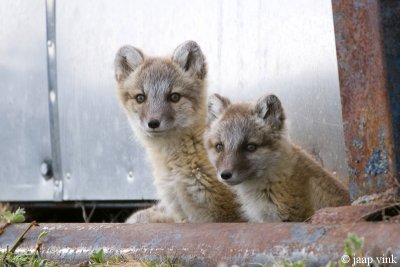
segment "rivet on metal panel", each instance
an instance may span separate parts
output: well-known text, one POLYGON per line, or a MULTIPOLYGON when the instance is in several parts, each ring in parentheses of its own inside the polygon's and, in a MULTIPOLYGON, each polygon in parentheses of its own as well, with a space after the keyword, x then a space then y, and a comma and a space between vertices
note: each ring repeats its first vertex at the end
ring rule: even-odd
POLYGON ((56 93, 54 91, 50 91, 49 94, 49 98, 52 103, 54 103, 56 100, 56 93))
POLYGON ((51 164, 51 162, 46 160, 41 163, 40 168, 41 175, 42 175, 44 179, 48 180, 52 178, 53 176, 53 172, 51 164))
POLYGON ((59 196, 62 196, 63 186, 63 181, 61 180, 54 180, 54 187, 53 196, 55 200, 59 200, 59 196))
POLYGON ((127 179, 131 181, 132 180, 134 179, 134 175, 132 171, 129 171, 127 177, 127 179))

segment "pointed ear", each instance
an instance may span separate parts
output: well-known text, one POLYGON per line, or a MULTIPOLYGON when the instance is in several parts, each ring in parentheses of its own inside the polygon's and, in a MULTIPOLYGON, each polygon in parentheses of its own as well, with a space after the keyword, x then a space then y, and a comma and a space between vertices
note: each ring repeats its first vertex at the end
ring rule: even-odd
POLYGON ((200 79, 204 79, 207 73, 207 67, 205 58, 199 46, 196 42, 192 41, 186 41, 177 47, 174 52, 172 56, 172 60, 178 64, 185 72, 189 72, 193 75, 200 79))
POLYGON ((273 129, 277 130, 281 130, 284 126, 285 116, 283 108, 279 99, 274 95, 267 95, 260 98, 257 102, 255 109, 256 114, 260 117, 265 120, 266 124, 270 126, 273 129))
POLYGON ((222 113, 231 103, 229 99, 218 94, 214 94, 209 97, 208 106, 208 123, 210 123, 220 116, 222 113))
POLYGON ((142 52, 138 49, 132 46, 127 45, 120 48, 117 53, 115 59, 114 63, 115 69, 115 78, 117 82, 121 82, 125 80, 138 66, 142 64, 144 60, 144 56, 142 52))

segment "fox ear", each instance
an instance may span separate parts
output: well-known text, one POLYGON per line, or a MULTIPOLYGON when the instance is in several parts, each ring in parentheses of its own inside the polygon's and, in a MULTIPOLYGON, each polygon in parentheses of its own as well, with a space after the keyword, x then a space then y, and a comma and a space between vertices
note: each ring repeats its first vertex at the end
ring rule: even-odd
POLYGON ((120 48, 117 53, 114 61, 115 71, 115 78, 117 82, 121 82, 125 80, 136 68, 142 64, 144 60, 144 56, 142 52, 138 49, 132 46, 127 45, 120 48))
POLYGON ((208 123, 210 123, 213 121, 222 114, 222 113, 231 103, 229 99, 218 94, 214 94, 209 97, 208 106, 208 123))
POLYGON ((205 58, 199 46, 196 42, 192 41, 186 41, 177 47, 174 52, 172 56, 172 60, 178 64, 185 72, 189 71, 199 79, 204 79, 207 73, 207 67, 205 58))
POLYGON ((260 117, 265 120, 266 124, 270 126, 273 129, 277 130, 281 130, 284 126, 285 116, 283 108, 279 99, 274 95, 267 95, 260 98, 257 102, 255 109, 256 114, 260 117))

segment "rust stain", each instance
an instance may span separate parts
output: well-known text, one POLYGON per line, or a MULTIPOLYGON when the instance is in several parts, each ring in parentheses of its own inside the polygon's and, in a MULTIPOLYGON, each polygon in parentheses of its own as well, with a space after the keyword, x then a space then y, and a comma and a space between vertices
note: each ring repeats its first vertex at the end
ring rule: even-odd
POLYGON ((347 150, 347 157, 349 168, 351 196, 353 200, 365 195, 376 193, 381 193, 398 186, 395 159, 392 121, 385 64, 385 57, 380 12, 379 1, 349 0, 350 1, 332 0, 338 62, 345 139, 347 150))

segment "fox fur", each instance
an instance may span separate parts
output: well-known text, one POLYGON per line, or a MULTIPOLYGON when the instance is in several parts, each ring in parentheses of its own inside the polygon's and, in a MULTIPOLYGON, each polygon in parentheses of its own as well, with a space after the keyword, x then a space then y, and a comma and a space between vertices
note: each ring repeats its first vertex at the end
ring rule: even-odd
POLYGON ((241 220, 240 206, 235 199, 235 194, 224 184, 217 179, 215 168, 209 162, 203 141, 203 135, 207 120, 207 99, 206 80, 207 68, 205 58, 198 44, 192 41, 186 41, 175 49, 171 58, 147 57, 138 49, 131 46, 124 46, 117 52, 115 60, 115 75, 118 85, 118 95, 133 130, 146 149, 153 169, 154 182, 160 198, 159 205, 134 214, 127 222, 196 222, 225 222, 241 220))
POLYGON ((280 100, 275 95, 267 95, 259 99, 256 104, 245 103, 231 104, 230 100, 215 93, 209 98, 209 124, 205 135, 207 149, 212 163, 216 166, 219 178, 234 189, 237 193, 242 206, 242 210, 248 220, 253 222, 304 221, 313 215, 316 210, 325 207, 346 205, 350 203, 348 188, 314 160, 303 150, 290 142, 286 133, 285 116, 280 100))

